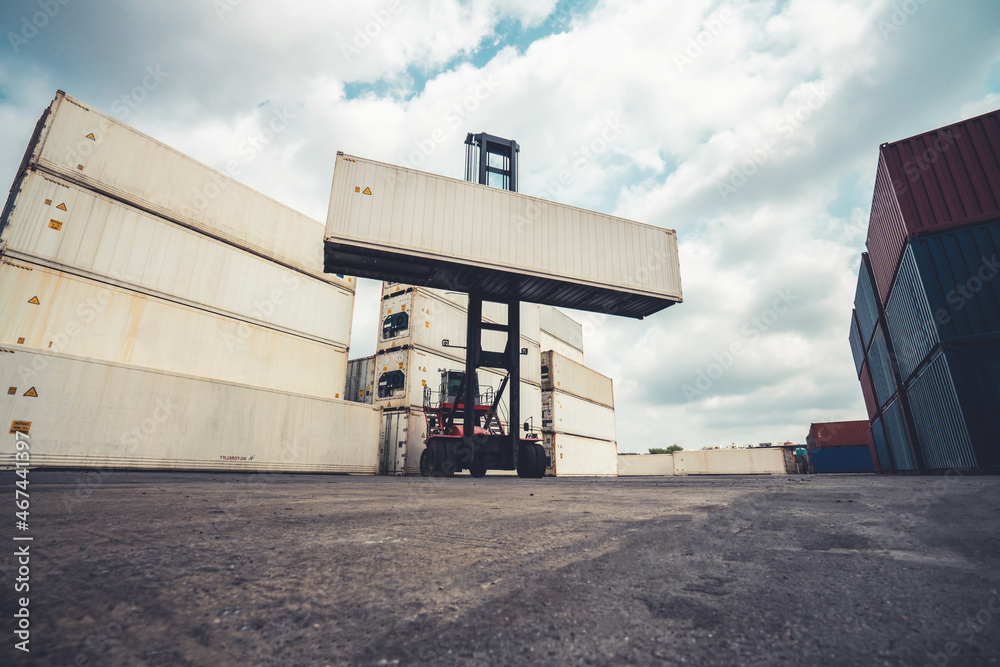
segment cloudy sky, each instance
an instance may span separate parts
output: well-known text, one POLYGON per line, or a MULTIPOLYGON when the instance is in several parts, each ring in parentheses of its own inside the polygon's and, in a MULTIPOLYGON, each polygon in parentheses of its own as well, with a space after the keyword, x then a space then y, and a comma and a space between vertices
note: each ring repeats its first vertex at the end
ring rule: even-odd
MULTIPOLYGON (((331 1, 180 0, 169 2, 95 3, 78 0, 14 0, 0 7, 5 37, 0 49, 0 180, 11 182, 38 115, 59 89, 218 169, 236 158, 245 183, 324 221, 336 150, 461 178, 464 133, 484 131, 516 139, 521 145, 521 192, 678 230, 685 302, 640 322, 572 312, 584 323, 587 364, 614 378, 620 451, 678 443, 689 449, 712 444, 803 441, 810 422, 866 417, 846 335, 872 194, 879 145, 1000 107, 1000 5, 993 0, 833 0, 636 2, 627 0, 331 1), (277 114, 288 120, 287 129, 251 150, 252 140, 277 114)), ((356 306, 352 357, 374 350, 378 286, 362 281, 356 306)))

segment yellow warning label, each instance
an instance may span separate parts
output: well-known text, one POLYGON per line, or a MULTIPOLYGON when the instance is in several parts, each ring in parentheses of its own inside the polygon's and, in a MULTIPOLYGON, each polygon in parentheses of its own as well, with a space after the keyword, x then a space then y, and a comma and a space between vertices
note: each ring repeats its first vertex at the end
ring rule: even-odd
POLYGON ((25 342, 25 338, 23 337, 19 337, 17 342, 19 343, 17 344, 22 344, 25 342))
POLYGON ((355 192, 358 193, 360 192, 360 187, 358 186, 355 187, 355 192))
POLYGON ((31 387, 24 395, 24 396, 29 397, 38 397, 38 393, 34 387, 31 387))
POLYGON ((422 386, 426 386, 426 379, 421 380, 422 386))
POLYGON ((16 395, 16 387, 10 387, 8 391, 8 395, 16 395))
POLYGON ((427 321, 425 321, 425 328, 429 328, 429 322, 427 321))
POLYGON ((36 295, 27 301, 29 304, 40 305, 39 301, 36 295))
POLYGON ((400 362, 398 365, 399 369, 403 369, 403 365, 404 366, 403 362, 400 362))
POLYGON ((406 305, 402 305, 401 308, 402 311, 405 311, 406 309, 406 305))
POLYGON ((66 207, 65 203, 60 203, 56 208, 63 211, 67 211, 67 207, 66 207))
POLYGON ((49 228, 60 232, 63 223, 54 219, 51 219, 48 225, 49 228))
POLYGON ((365 395, 365 390, 363 389, 361 390, 360 391, 359 396, 363 398, 365 395))
POLYGON ((339 399, 339 393, 335 393, 335 398, 339 399))
POLYGON ((86 139, 87 138, 93 141, 96 141, 96 139, 93 133, 90 133, 86 135, 86 139))
POLYGON ((12 423, 9 433, 12 434, 16 432, 20 432, 25 434, 29 434, 32 421, 16 421, 15 419, 12 423))
POLYGON ((46 199, 45 201, 45 205, 50 205, 52 202, 52 200, 50 199, 46 199))
POLYGON ((369 187, 367 187, 363 190, 362 194, 368 195, 372 195, 372 193, 369 187))

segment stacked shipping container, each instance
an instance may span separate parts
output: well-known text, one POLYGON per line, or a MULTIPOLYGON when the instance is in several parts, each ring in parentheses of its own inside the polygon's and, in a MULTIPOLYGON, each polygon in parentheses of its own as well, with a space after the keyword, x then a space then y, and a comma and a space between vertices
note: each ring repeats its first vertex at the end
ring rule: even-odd
POLYGON ((870 427, 868 420, 859 421, 812 423, 806 442, 813 471, 819 473, 874 472, 877 456, 874 445, 869 443, 868 434, 870 427))
POLYGON ((885 349, 864 348, 865 319, 870 321, 871 305, 860 284, 850 338, 856 362, 863 351, 871 365, 878 408, 871 416, 871 440, 883 471, 1000 470, 1000 432, 994 416, 1000 408, 1000 323, 1000 203, 1000 115, 999 111, 881 147, 867 243, 875 286, 877 326, 886 342, 885 349))
POLYGON ((353 278, 322 274, 322 225, 60 93, 37 125, 0 220, 0 288, 5 310, 0 337, 7 349, 0 368, 10 387, 1 415, 33 439, 32 463, 56 465, 375 472, 377 415, 372 409, 342 401, 354 295, 353 278))

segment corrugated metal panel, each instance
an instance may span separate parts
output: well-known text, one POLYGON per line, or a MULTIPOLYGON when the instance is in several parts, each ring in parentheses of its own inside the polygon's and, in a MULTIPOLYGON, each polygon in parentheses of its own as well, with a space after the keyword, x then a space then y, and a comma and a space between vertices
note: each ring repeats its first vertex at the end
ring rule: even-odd
POLYGON ((979 467, 982 471, 1000 472, 1000 373, 1000 342, 992 341, 983 344, 953 347, 946 350, 947 361, 966 421, 967 428, 976 456, 979 467))
POLYGON ((905 244, 907 233, 895 194, 891 177, 883 154, 880 152, 866 244, 880 300, 884 304, 888 298, 895 272, 905 244))
POLYGON ((917 465, 908 434, 900 400, 897 398, 884 408, 882 420, 887 445, 895 462, 897 471, 917 471, 917 465))
MULTIPOLYGON (((398 347, 409 346, 430 351, 437 355, 464 363, 466 343, 467 323, 467 312, 452 301, 438 298, 439 292, 420 288, 397 293, 382 299, 377 348, 379 352, 398 347), (443 345, 444 340, 449 340, 449 348, 443 345), (393 316, 402 320, 390 320, 393 316)), ((528 335, 522 335, 520 347, 529 351, 520 357, 520 374, 523 382, 539 385, 541 368, 540 349, 537 339, 538 332, 536 316, 534 328, 529 318, 528 335), (529 337, 533 330, 535 339, 529 337)), ((482 339, 485 349, 493 351, 503 351, 506 344, 506 334, 494 331, 482 331, 482 339)), ((484 320, 506 324, 506 314, 490 308, 492 317, 484 316, 484 320)), ((522 313, 537 312, 537 306, 533 304, 522 304, 522 313)))
POLYGON ((614 410, 559 391, 542 391, 542 430, 547 432, 562 433, 609 441, 616 441, 614 410))
POLYGON ((811 424, 807 439, 807 444, 810 449, 815 448, 853 446, 866 444, 866 435, 869 425, 867 420, 837 422, 817 423, 811 424))
POLYGON ((861 372, 860 382, 864 399, 869 417, 869 420, 873 418, 877 412, 879 407, 878 402, 867 364, 866 363, 861 372))
POLYGON ((889 455, 889 449, 884 430, 880 419, 875 419, 872 424, 871 435, 877 455, 880 470, 883 472, 896 472, 889 455))
MULTIPOLYGON (((0 423, 30 422, 32 465, 119 468, 195 469, 236 471, 343 472, 372 474, 376 471, 379 412, 361 404, 303 396, 67 357, 47 351, 25 351, 15 345, 13 354, 0 354, 0 377, 6 386, 16 387, 18 391, 0 404, 0 423), (24 376, 25 369, 38 370, 27 380, 24 376), (24 396, 31 387, 37 397, 24 396)), ((14 464, 14 437, 0 442, 0 465, 14 464)))
POLYGON ((886 162, 907 231, 911 235, 957 227, 1000 216, 1000 109, 984 115, 903 140, 882 145, 880 152, 886 162))
POLYGON ((867 255, 863 255, 862 261, 859 271, 858 280, 854 302, 863 343, 866 348, 870 345, 871 339, 878 322, 879 316, 875 293, 865 264, 867 255))
POLYGON ((349 360, 347 366, 347 378, 345 392, 345 397, 348 401, 373 404, 375 369, 375 355, 349 360))
POLYGON ((945 341, 959 337, 1000 333, 1000 233, 1000 220, 985 224, 913 239, 911 246, 931 310, 936 315, 940 339, 945 341))
POLYGON ((7 244, 5 255, 17 259, 28 259, 54 268, 137 290, 150 294, 343 346, 349 346, 353 304, 353 289, 331 285, 136 209, 36 171, 27 172, 0 238, 7 244))
POLYGON ((516 193, 354 157, 337 154, 326 233, 326 269, 386 280, 402 280, 427 287, 482 293, 487 298, 502 300, 515 295, 525 301, 633 317, 647 316, 682 300, 676 232, 516 193))
POLYGON ((870 456, 875 472, 880 472, 881 469, 878 457, 878 453, 875 444, 874 437, 870 428, 867 434, 868 445, 870 456))
POLYGON ((553 351, 577 363, 581 364, 585 364, 583 351, 573 347, 554 337, 543 331, 540 334, 540 349, 543 351, 553 351))
POLYGON ((0 341, 92 359, 325 398, 342 398, 347 359, 347 348, 333 346, 149 296, 29 264, 4 260, 0 265, 0 292, 3 296, 5 318, 0 318, 0 341))
POLYGON ((102 113, 90 108, 60 91, 53 102, 38 144, 33 147, 31 161, 37 168, 104 195, 188 227, 321 280, 353 289, 353 280, 323 273, 322 224, 236 181, 230 175, 214 170, 102 113))
POLYGON ((673 454, 652 454, 632 455, 618 454, 618 476, 673 476, 675 472, 674 459, 673 454))
POLYGON ((614 408, 613 384, 612 379, 551 351, 545 351, 541 358, 541 378, 543 390, 555 390, 567 393, 603 406, 614 408))
POLYGON ((787 474, 782 450, 774 448, 756 448, 749 449, 682 451, 674 453, 675 474, 680 475, 705 474, 715 475, 722 474, 787 474))
POLYGON ((545 433, 543 438, 545 449, 551 452, 553 474, 560 477, 577 476, 618 476, 618 463, 617 446, 615 442, 582 437, 560 433, 545 433))
POLYGON ((907 394, 910 403, 918 443, 927 469, 936 470, 959 468, 975 468, 976 460, 965 424, 965 418, 959 403, 947 361, 943 352, 939 351, 931 362, 918 373, 908 385, 907 394))
POLYGON ((868 446, 864 445, 818 449, 809 452, 813 468, 816 473, 851 473, 874 472, 873 464, 868 446))
POLYGON ((540 330, 557 339, 583 353, 583 325, 561 311, 551 306, 539 306, 540 322, 540 330))
POLYGON ((873 381, 879 401, 884 405, 896 392, 897 388, 892 370, 885 340, 880 327, 876 332, 869 355, 869 364, 873 381))
POLYGON ((899 369, 903 378, 909 378, 915 370, 928 356, 934 347, 940 342, 937 329, 917 267, 912 247, 907 247, 900 265, 886 310, 886 319, 899 369))
POLYGON ((849 341, 856 368, 856 375, 860 375, 865 360, 866 352, 865 347, 862 341, 859 327, 857 323, 857 310, 852 310, 850 330, 849 333, 849 341))

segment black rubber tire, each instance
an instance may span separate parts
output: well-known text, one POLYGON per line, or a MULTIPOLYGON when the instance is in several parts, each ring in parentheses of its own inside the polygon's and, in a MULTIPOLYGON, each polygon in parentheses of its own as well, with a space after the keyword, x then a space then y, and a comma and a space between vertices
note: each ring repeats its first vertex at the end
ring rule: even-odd
POLYGON ((470 465, 469 469, 471 476, 475 478, 481 478, 485 476, 488 469, 486 465, 475 461, 470 465))
POLYGON ((544 447, 541 443, 535 443, 534 445, 536 461, 536 471, 535 478, 542 478, 545 476, 546 466, 546 453, 544 447))
POLYGON ((433 473, 433 464, 431 457, 430 449, 426 446, 421 453, 419 461, 419 466, 422 477, 430 477, 433 473))
POLYGON ((434 475, 449 477, 453 476, 456 470, 454 462, 450 461, 448 457, 448 446, 446 442, 434 442, 434 475))
POLYGON ((517 472, 518 476, 522 478, 532 478, 536 476, 537 458, 535 450, 533 446, 522 444, 519 449, 517 472))

